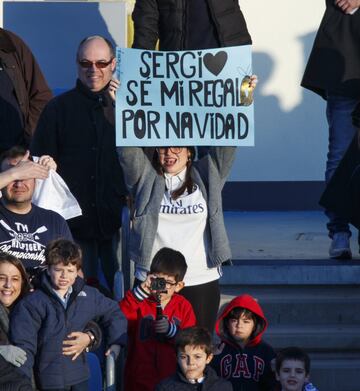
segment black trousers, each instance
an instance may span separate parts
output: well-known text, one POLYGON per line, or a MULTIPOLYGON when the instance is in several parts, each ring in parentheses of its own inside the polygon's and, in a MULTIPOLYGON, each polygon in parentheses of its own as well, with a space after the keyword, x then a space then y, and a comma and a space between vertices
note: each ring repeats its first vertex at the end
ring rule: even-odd
POLYGON ((179 293, 184 296, 192 305, 194 310, 197 321, 197 325, 202 327, 206 327, 212 334, 215 327, 220 300, 220 291, 218 279, 207 283, 193 286, 185 287, 179 293))

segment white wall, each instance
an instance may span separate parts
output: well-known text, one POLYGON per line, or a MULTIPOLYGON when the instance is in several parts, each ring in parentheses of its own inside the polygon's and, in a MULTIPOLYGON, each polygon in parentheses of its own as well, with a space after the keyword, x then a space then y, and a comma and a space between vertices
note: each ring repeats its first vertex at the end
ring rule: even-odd
POLYGON ((255 111, 255 148, 239 148, 237 158, 229 180, 260 181, 293 181, 304 180, 314 181, 323 180, 327 147, 327 132, 324 103, 320 97, 299 87, 303 71, 325 8, 325 0, 272 0, 240 0, 241 6, 253 40, 253 70, 259 77, 260 81, 256 92, 255 111))
POLYGON ((69 89, 74 86, 76 78, 76 67, 75 56, 79 42, 85 37, 91 35, 101 35, 107 37, 116 45, 124 46, 127 40, 126 19, 126 5, 122 2, 80 2, 8 1, 3 1, 3 27, 16 33, 29 45, 41 67, 49 84, 52 89, 69 89))

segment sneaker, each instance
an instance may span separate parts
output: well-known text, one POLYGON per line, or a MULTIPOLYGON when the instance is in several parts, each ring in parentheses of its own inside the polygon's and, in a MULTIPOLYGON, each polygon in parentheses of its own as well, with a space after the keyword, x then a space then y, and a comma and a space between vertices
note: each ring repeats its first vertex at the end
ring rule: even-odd
POLYGON ((329 254, 330 258, 337 259, 351 259, 352 255, 350 247, 350 242, 349 238, 350 238, 349 234, 346 232, 338 232, 333 235, 333 236, 329 251, 329 254))

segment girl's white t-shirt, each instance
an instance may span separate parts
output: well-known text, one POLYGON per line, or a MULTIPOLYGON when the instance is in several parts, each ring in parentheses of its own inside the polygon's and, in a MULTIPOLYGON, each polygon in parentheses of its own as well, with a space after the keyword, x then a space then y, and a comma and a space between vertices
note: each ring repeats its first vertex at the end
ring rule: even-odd
MULTIPOLYGON (((207 265, 207 257, 205 233, 205 229, 207 221, 207 205, 200 189, 195 183, 193 191, 190 195, 186 190, 180 197, 175 200, 170 196, 172 192, 182 186, 184 182, 186 173, 186 168, 174 177, 165 173, 166 189, 160 206, 158 227, 153 246, 151 257, 152 260, 158 250, 164 247, 169 247, 182 253, 186 260, 188 268, 184 280, 186 286, 190 286, 202 284, 218 279, 221 272, 220 268, 215 267, 210 269, 207 265)), ((141 280, 145 279, 145 270, 137 267, 135 277, 141 280)))

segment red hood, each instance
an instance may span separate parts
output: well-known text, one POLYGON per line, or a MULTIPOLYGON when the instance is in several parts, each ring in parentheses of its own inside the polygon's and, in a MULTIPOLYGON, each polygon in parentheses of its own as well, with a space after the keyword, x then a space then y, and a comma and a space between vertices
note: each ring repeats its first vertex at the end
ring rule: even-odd
POLYGON ((241 307, 251 311, 258 317, 259 321, 254 335, 247 345, 252 346, 257 345, 261 340, 262 336, 266 329, 268 324, 262 309, 256 300, 250 295, 246 294, 236 297, 227 305, 224 308, 217 320, 215 327, 216 332, 218 336, 222 339, 230 339, 224 332, 223 324, 223 320, 232 309, 236 307, 241 307))

